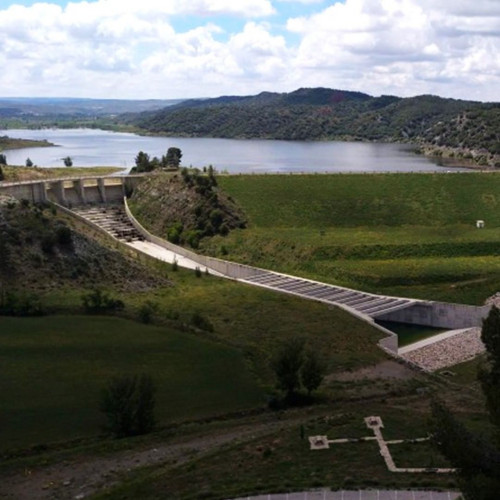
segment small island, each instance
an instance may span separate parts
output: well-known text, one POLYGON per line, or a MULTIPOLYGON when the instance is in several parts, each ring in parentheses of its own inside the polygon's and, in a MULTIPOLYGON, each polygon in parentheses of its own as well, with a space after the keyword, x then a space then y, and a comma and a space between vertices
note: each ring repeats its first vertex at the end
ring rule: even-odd
POLYGON ((54 146, 56 145, 46 140, 35 140, 27 139, 13 138, 6 136, 0 136, 0 151, 16 149, 30 148, 37 147, 47 147, 54 146))

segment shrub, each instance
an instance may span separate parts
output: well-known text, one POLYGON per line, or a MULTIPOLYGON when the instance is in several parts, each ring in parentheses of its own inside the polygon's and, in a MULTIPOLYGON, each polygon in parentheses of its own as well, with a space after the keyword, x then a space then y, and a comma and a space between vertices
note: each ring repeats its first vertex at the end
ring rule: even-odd
POLYGON ((213 332, 214 328, 211 322, 199 312, 196 312, 192 314, 191 319, 191 324, 196 328, 209 332, 213 332))
POLYGON ((9 291, 4 294, 0 302, 0 314, 10 316, 40 316, 46 313, 42 305, 40 297, 34 294, 19 293, 14 291, 9 291))
POLYGON ((149 324, 152 320, 154 315, 158 310, 158 303, 153 302, 149 300, 146 300, 139 309, 139 318, 142 323, 149 324))
POLYGON ((41 243, 41 248, 43 252, 49 254, 53 253, 56 240, 55 235, 52 233, 46 233, 46 234, 42 236, 41 243))
POLYGON ((119 311, 124 309, 124 303, 119 299, 112 298, 108 293, 99 289, 95 289, 90 292, 82 296, 83 307, 87 313, 101 313, 109 311, 119 311))
POLYGON ((65 226, 61 226, 57 228, 56 233, 57 242, 61 245, 71 245, 72 243, 72 233, 69 227, 65 226))
POLYGON ((100 404, 100 408, 107 418, 107 427, 117 438, 149 433, 154 428, 155 422, 154 414, 155 400, 155 387, 152 379, 149 375, 115 377, 102 392, 100 404))

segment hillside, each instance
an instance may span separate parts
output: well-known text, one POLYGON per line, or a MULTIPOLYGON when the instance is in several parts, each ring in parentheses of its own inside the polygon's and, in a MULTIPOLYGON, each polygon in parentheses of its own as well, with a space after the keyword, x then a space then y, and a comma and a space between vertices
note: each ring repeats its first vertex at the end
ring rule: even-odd
POLYGON ((255 96, 228 96, 212 99, 186 101, 159 111, 123 116, 123 121, 149 133, 177 136, 301 140, 327 140, 342 139, 380 141, 408 141, 421 145, 424 152, 433 153, 427 146, 437 146, 436 154, 443 155, 439 148, 452 148, 456 154, 461 153, 461 158, 484 165, 499 166, 499 133, 500 107, 497 103, 485 104, 424 95, 410 98, 402 98, 391 96, 373 97, 362 93, 320 88, 311 88, 282 94, 265 92, 255 96), (454 124, 458 121, 469 124, 457 131, 454 124), (446 133, 439 133, 444 126, 446 133))
POLYGON ((168 283, 130 259, 124 257, 119 253, 108 249, 70 227, 68 222, 54 214, 50 209, 19 202, 9 197, 0 197, 0 282, 10 289, 37 291, 51 291, 63 286, 80 287, 111 286, 116 289, 127 290, 147 289, 153 286, 168 283))
POLYGON ((198 247, 200 239, 207 236, 221 235, 225 237, 232 229, 245 227, 245 217, 235 202, 217 187, 217 181, 213 175, 213 171, 209 170, 208 175, 203 175, 196 170, 189 172, 184 168, 180 174, 172 174, 157 172, 145 178, 134 191, 130 201, 130 205, 134 212, 151 232, 174 243, 186 243, 194 248, 198 247))
POLYGON ((500 213, 499 209, 500 175, 496 172, 487 173, 469 172, 452 174, 426 174, 258 175, 221 176, 219 184, 243 209, 248 218, 248 229, 234 231, 224 238, 216 237, 201 241, 201 252, 247 264, 375 293, 463 303, 480 304, 500 289, 500 213), (486 228, 478 230, 474 224, 479 219, 486 221, 486 228))

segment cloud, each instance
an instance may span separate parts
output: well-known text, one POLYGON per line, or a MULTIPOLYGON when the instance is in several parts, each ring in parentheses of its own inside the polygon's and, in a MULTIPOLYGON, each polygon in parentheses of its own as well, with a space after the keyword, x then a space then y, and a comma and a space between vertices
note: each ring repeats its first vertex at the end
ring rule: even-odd
POLYGON ((477 8, 471 16, 470 2, 459 0, 436 2, 432 0, 346 0, 345 4, 338 3, 312 16, 290 19, 286 27, 301 37, 296 62, 303 77, 325 84, 333 80, 338 87, 352 81, 357 89, 375 93, 394 93, 400 95, 413 95, 418 92, 447 94, 461 97, 498 99, 500 71, 500 22, 500 1, 476 0, 477 8))
POLYGON ((283 91, 305 86, 323 86, 359 90, 373 94, 412 95, 426 93, 465 98, 499 100, 500 76, 500 2, 496 0, 384 0, 346 0, 337 3, 308 0, 102 0, 91 2, 71 2, 65 7, 43 2, 27 7, 16 5, 0 11, 0 60, 3 70, 0 85, 0 95, 66 95, 96 97, 150 98, 189 97, 255 93, 265 90, 283 91), (303 4, 291 10, 311 14, 286 20, 279 15, 280 2, 303 4))

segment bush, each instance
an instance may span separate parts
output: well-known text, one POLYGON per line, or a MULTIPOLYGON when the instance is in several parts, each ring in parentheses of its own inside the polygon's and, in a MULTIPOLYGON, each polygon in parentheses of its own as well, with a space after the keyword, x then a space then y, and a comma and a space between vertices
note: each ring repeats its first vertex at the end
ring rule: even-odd
POLYGON ((72 243, 72 233, 70 229, 66 226, 61 226, 57 228, 56 233, 57 242, 61 245, 71 245, 72 243))
POLYGON ((95 289, 90 292, 82 296, 83 307, 87 313, 101 313, 109 311, 119 311, 124 309, 124 303, 119 299, 112 298, 108 293, 99 289, 95 289))
POLYGON ((55 244, 56 242, 56 238, 54 234, 50 233, 46 233, 46 234, 42 236, 41 243, 41 248, 44 253, 49 254, 53 253, 55 244))
POLYGON ((158 309, 158 303, 153 302, 149 300, 146 300, 139 309, 139 318, 141 322, 147 324, 151 323, 153 316, 157 313, 158 309))
POLYGON ((107 424, 106 429, 110 430, 117 438, 143 434, 151 432, 155 424, 154 412, 155 402, 155 387, 152 379, 149 375, 117 377, 111 380, 106 389, 101 394, 100 408, 107 418, 107 424))
POLYGON ((40 299, 37 295, 33 294, 18 293, 14 291, 9 291, 4 294, 0 302, 0 314, 8 316, 17 316, 21 317, 26 316, 40 316, 46 313, 45 312, 40 299))
POLYGON ((200 313, 196 312, 192 314, 191 319, 191 324, 196 328, 209 332, 213 332, 214 328, 211 322, 200 313))

